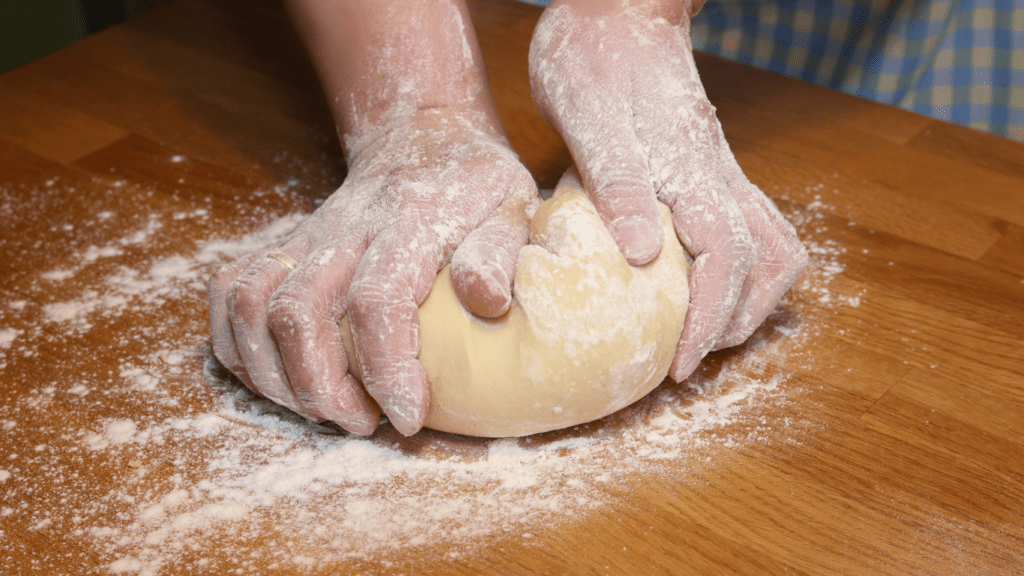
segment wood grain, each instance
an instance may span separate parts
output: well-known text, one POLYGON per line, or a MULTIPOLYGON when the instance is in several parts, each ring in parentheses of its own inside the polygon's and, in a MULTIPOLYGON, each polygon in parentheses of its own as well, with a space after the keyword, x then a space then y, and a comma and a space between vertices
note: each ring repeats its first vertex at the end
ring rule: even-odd
MULTIPOLYGON (((705 55, 697 55, 701 75, 741 166, 797 226, 812 253, 812 267, 752 342, 712 354, 689 384, 750 379, 781 382, 772 402, 744 398, 746 415, 693 436, 686 458, 651 464, 645 472, 605 486, 600 506, 566 510, 558 522, 529 525, 529 533, 495 532, 465 548, 440 540, 357 558, 329 556, 333 549, 310 535, 321 518, 296 522, 286 507, 254 509, 242 524, 183 548, 164 573, 428 574, 1024 574, 1024 175, 1024 145, 705 55), (279 550, 320 560, 309 564, 274 561, 279 550)), ((111 280, 166 265, 186 246, 247 234, 285 215, 311 212, 345 177, 344 161, 316 77, 279 3, 269 0, 175 0, 156 10, 0 76, 0 446, 0 504, 0 572, 7 574, 105 574, 122 554, 82 527, 129 527, 141 500, 208 479, 208 462, 223 456, 221 436, 179 438, 126 451, 90 450, 84 437, 101 423, 123 418, 162 422, 208 412, 220 398, 203 377, 207 322, 201 281, 161 297, 156 280, 145 295, 130 295, 111 280), (55 309, 91 290, 94 298, 154 299, 59 323, 55 309), (166 396, 147 396, 132 367, 160 367, 166 396), (157 353, 177 333, 189 342, 178 364, 165 365, 157 353), (77 382, 106 383, 73 394, 77 382), (117 257, 89 258, 105 249, 117 257)), ((539 8, 515 2, 477 0, 470 2, 495 100, 512 143, 542 188, 553 186, 572 158, 531 104, 526 56, 539 8)), ((486 443, 429 432, 405 441, 385 425, 379 438, 412 458, 478 457, 489 449, 486 443)), ((569 432, 520 441, 526 447, 561 438, 614 434, 650 417, 658 402, 650 397, 620 414, 569 432)), ((640 455, 601 464, 632 471, 640 455)), ((666 391, 689 399, 686 385, 665 384, 666 391)), ((324 506, 346 503, 326 493, 324 506)))

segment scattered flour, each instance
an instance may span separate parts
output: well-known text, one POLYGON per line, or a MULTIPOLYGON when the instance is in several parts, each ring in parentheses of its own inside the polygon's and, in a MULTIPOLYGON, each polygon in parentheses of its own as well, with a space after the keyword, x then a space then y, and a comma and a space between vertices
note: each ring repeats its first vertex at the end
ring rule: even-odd
MULTIPOLYGON (((798 391, 789 386, 786 359, 800 354, 819 328, 814 316, 832 308, 858 306, 860 294, 838 294, 832 283, 843 270, 841 245, 812 238, 824 228, 822 205, 787 214, 809 244, 811 266, 781 307, 740 351, 713 354, 701 370, 681 385, 665 384, 638 404, 593 424, 522 439, 472 439, 427 431, 407 440, 385 425, 373 438, 361 438, 308 422, 247 392, 209 354, 204 283, 217 266, 277 241, 304 219, 303 209, 253 219, 255 233, 219 238, 203 207, 150 218, 114 242, 81 248, 76 269, 43 272, 30 299, 10 301, 0 320, 19 317, 19 326, 36 326, 40 333, 0 328, 0 365, 17 370, 25 389, 0 409, 4 430, 25 433, 25 446, 0 455, 4 515, 89 551, 89 560, 113 573, 168 574, 195 571, 246 573, 283 569, 314 572, 331 563, 371 561, 387 567, 393 558, 440 545, 446 557, 457 558, 482 542, 505 538, 534 542, 546 527, 585 520, 643 473, 683 483, 690 471, 706 469, 740 446, 795 441, 800 427, 779 413, 798 391), (182 227, 205 225, 209 239, 159 251, 164 257, 140 257, 137 251, 182 227), (41 348, 62 347, 68 357, 45 376, 32 369, 41 348), (113 372, 79 371, 75 360, 93 355, 118 358, 113 372), (47 493, 38 493, 28 478, 44 474, 47 493), (59 409, 66 420, 37 427, 59 409), (59 289, 56 301, 46 300, 55 283, 59 289)), ((97 221, 112 219, 111 211, 95 214, 97 221)))
POLYGON ((85 385, 79 384, 74 386, 67 391, 70 394, 74 394, 80 396, 84 396, 89 393, 89 389, 85 385))
POLYGON ((6 348, 10 346, 18 336, 22 334, 22 330, 11 328, 6 328, 4 329, 0 329, 0 348, 6 348))

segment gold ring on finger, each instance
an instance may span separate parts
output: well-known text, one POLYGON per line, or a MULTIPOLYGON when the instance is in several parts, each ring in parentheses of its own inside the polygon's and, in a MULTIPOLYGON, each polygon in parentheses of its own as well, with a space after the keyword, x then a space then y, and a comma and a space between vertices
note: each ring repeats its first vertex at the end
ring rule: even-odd
POLYGON ((267 257, 278 261, 286 266, 290 270, 294 270, 299 263, 291 257, 286 254, 282 252, 272 252, 267 254, 267 257))

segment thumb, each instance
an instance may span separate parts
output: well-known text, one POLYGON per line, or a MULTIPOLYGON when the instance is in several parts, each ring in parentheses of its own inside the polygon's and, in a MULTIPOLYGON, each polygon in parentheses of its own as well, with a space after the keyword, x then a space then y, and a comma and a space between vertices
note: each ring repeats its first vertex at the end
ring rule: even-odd
POLYGON ((459 300, 466 309, 477 315, 491 318, 500 316, 508 310, 512 299, 512 286, 517 258, 520 250, 528 241, 529 212, 536 202, 536 187, 531 178, 527 178, 532 194, 517 194, 513 197, 505 200, 481 226, 471 232, 456 250, 451 261, 451 279, 453 288, 459 300))

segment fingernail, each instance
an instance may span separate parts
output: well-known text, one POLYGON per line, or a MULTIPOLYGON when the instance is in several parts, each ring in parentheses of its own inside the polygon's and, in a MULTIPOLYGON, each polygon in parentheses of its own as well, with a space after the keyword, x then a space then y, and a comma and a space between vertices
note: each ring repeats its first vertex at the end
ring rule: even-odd
POLYGON ((672 372, 672 377, 674 381, 678 383, 681 382, 691 375, 693 372, 699 365, 708 352, 697 351, 685 362, 678 365, 672 372))
POLYGON ((324 418, 352 433, 364 436, 369 436, 375 431, 379 423, 379 410, 377 405, 366 393, 358 382, 350 375, 346 375, 342 382, 336 388, 331 386, 330 391, 322 394, 324 401, 318 408, 324 418))
POLYGON ((634 265, 645 264, 651 261, 660 251, 662 236, 660 225, 654 225, 646 219, 638 215, 621 217, 611 224, 610 232, 628 262, 634 265))
POLYGON ((489 275, 492 281, 492 287, 497 289, 499 295, 507 301, 512 297, 509 291, 509 278, 503 269, 493 265, 490 270, 489 275))
POLYGON ((379 417, 376 416, 370 417, 363 415, 358 415, 355 417, 350 416, 334 418, 330 419, 340 426, 351 433, 363 436, 369 436, 375 431, 379 422, 379 417))
POLYGON ((479 271, 478 275, 474 274, 472 282, 468 286, 469 293, 464 304, 473 313, 486 318, 492 318, 500 316, 507 310, 511 302, 511 294, 509 288, 509 280, 506 273, 498 266, 488 266, 484 269, 479 271))
POLYGON ((490 316, 497 316, 507 310, 511 302, 512 297, 509 288, 509 280, 505 271, 497 267, 492 267, 489 274, 490 278, 491 298, 489 298, 488 307, 491 313, 490 316))
POLYGON ((420 419, 414 415, 403 412, 395 407, 385 408, 382 406, 384 413, 388 415, 388 418, 393 427, 405 436, 411 436, 420 430, 422 426, 420 419))
POLYGON ((421 429, 426 416, 425 411, 426 403, 417 398, 412 386, 404 389, 399 389, 383 398, 376 398, 382 412, 386 415, 393 426, 401 433, 406 436, 411 436, 421 429))

